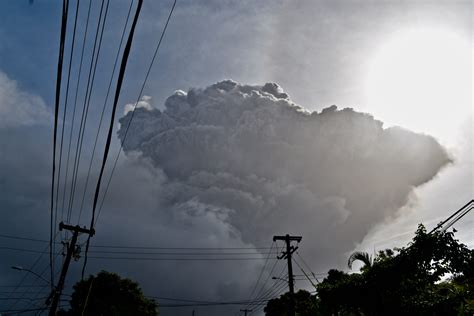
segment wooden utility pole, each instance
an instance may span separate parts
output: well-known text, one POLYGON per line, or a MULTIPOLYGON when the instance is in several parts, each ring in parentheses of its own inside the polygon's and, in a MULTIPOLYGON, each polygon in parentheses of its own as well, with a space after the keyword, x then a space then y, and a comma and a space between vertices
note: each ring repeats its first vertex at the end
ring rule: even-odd
POLYGON ((289 316, 295 316, 295 309, 294 286, 294 279, 292 265, 292 254, 299 248, 297 247, 291 246, 291 241, 295 241, 299 243, 303 238, 300 236, 290 236, 288 233, 284 236, 274 236, 272 241, 281 240, 285 241, 286 245, 286 251, 282 252, 282 256, 278 256, 278 259, 282 259, 286 258, 288 266, 288 281, 290 297, 289 304, 289 316))
POLYGON ((55 316, 58 306, 60 299, 61 293, 63 289, 68 269, 72 258, 76 251, 76 246, 77 240, 79 233, 83 233, 91 235, 94 235, 94 229, 90 230, 85 228, 81 228, 79 225, 75 226, 64 224, 62 221, 59 225, 59 230, 62 231, 63 229, 72 231, 73 233, 72 238, 67 248, 66 257, 63 264, 60 277, 57 285, 53 290, 51 297, 52 297, 51 302, 52 300, 49 316, 55 316))

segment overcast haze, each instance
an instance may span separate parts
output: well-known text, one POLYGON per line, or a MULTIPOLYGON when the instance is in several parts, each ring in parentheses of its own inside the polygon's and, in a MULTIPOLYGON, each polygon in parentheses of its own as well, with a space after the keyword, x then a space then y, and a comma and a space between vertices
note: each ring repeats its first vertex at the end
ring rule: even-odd
MULTIPOLYGON (((242 247, 253 260, 231 261, 154 261, 90 259, 87 274, 106 269, 139 281, 146 295, 214 301, 247 299, 263 265, 274 234, 295 234, 304 236, 299 251, 314 272, 325 272, 330 268, 346 269, 347 256, 354 250, 373 251, 387 247, 402 246, 412 237, 417 224, 423 222, 430 228, 474 197, 473 191, 472 28, 472 1, 179 1, 140 101, 135 108, 138 92, 173 1, 145 1, 132 47, 119 103, 106 176, 122 143, 124 148, 100 214, 92 244, 176 247, 242 247), (135 111, 126 139, 123 133, 135 111)), ((3 1, 0 9, 0 234, 48 239, 54 100, 61 7, 60 1, 3 1)), ((94 139, 129 1, 112 1, 110 7, 86 131, 77 187, 83 192, 94 139)), ((31 266, 39 254, 0 249, 0 285, 16 285, 24 274, 10 269, 11 265, 31 266)), ((93 194, 105 137, 103 129, 87 190, 82 225, 88 225, 93 194)), ((474 244, 473 213, 457 224, 458 237, 472 248, 474 244)), ((43 250, 45 243, 0 238, 0 246, 43 250)), ((240 306, 197 308, 208 316, 235 313, 240 306)), ((80 279, 81 261, 72 263, 67 286, 80 279)), ((163 308, 161 315, 189 315, 192 308, 163 308)), ((84 32, 87 1, 81 1, 78 32, 84 32)), ((68 26, 65 57, 69 55, 72 27, 72 14, 68 26)), ((39 273, 49 265, 45 256, 34 269, 39 273)), ((93 21, 97 21, 99 2, 93 2, 93 21)), ((72 212, 72 223, 78 220, 79 202, 72 212)), ((77 53, 71 77, 78 78, 77 53)), ((13 303, 0 300, 0 310, 10 308, 13 303)), ((311 284, 299 280, 296 287, 311 289, 311 284)), ((83 101, 85 83, 81 83, 78 98, 83 101)), ((285 263, 279 261, 273 274, 279 274, 285 263)), ((31 275, 24 283, 42 283, 31 275)), ((20 300, 14 308, 29 306, 20 300)), ((90 62, 90 51, 84 58, 90 62)))

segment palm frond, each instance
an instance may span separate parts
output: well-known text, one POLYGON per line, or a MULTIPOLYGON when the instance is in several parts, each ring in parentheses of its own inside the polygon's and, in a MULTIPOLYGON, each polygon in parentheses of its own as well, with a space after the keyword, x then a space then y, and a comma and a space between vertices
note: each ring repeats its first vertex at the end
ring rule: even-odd
POLYGON ((351 270, 352 269, 352 265, 354 261, 358 260, 362 262, 363 262, 364 266, 370 267, 372 264, 372 256, 365 252, 355 251, 357 252, 352 253, 348 260, 348 266, 351 270))

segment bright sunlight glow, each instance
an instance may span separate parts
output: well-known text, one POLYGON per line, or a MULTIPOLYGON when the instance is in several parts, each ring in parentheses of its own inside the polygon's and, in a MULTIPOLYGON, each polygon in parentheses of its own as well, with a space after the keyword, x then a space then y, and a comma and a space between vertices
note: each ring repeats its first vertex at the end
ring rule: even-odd
POLYGON ((389 125, 398 125, 412 130, 431 134, 444 141, 451 142, 455 136, 455 132, 472 110, 472 50, 469 41, 445 30, 427 29, 416 29, 400 32, 389 38, 387 42, 383 43, 376 53, 370 66, 366 84, 369 112, 389 125))

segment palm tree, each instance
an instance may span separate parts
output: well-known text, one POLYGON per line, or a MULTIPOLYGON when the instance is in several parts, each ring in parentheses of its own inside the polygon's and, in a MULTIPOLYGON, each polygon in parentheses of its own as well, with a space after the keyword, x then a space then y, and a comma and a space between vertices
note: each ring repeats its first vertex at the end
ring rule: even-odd
POLYGON ((352 265, 354 261, 358 260, 362 262, 365 265, 361 268, 370 268, 372 265, 372 256, 365 252, 355 251, 357 252, 352 253, 348 260, 348 266, 351 270, 352 269, 352 265))

